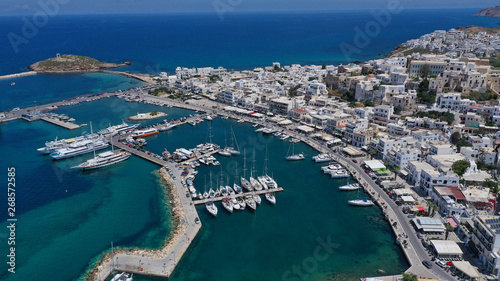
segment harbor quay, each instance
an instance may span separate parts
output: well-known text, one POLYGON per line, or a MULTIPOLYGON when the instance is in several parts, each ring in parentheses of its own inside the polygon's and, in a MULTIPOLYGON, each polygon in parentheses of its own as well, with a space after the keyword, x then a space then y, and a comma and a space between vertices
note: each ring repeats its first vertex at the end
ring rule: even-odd
MULTIPOLYGON (((146 160, 161 166, 160 172, 172 197, 174 212, 179 218, 179 223, 165 246, 159 250, 134 250, 128 251, 116 250, 112 260, 110 254, 88 275, 88 280, 105 280, 115 271, 122 271, 140 275, 168 278, 171 274, 201 227, 201 223, 194 204, 203 204, 202 200, 194 201, 184 195, 190 191, 181 184, 181 170, 174 168, 177 163, 165 161, 144 151, 135 150, 113 138, 113 144, 118 147, 146 160), (166 172, 166 168, 174 173, 173 177, 166 172)), ((421 264, 426 254, 410 224, 405 220, 403 215, 387 194, 366 175, 360 167, 322 143, 295 131, 290 131, 256 118, 248 116, 240 115, 210 107, 194 105, 159 97, 144 95, 144 101, 148 101, 210 114, 215 113, 219 115, 277 129, 303 142, 321 153, 327 153, 334 156, 334 160, 338 162, 349 170, 353 176, 381 208, 411 266, 407 271, 416 274, 421 277, 445 279, 449 275, 437 267, 431 272, 421 264)), ((61 105, 64 101, 50 104, 37 106, 36 108, 44 108, 61 105)), ((116 93, 109 93, 104 96, 121 96, 116 93)), ((188 123, 189 118, 177 125, 188 123)))
POLYGON ((129 250, 131 251, 118 250, 113 254, 107 256, 89 275, 87 279, 97 281, 104 281, 114 272, 126 272, 141 275, 167 278, 171 275, 178 263, 201 228, 202 225, 197 212, 191 198, 184 195, 188 190, 181 185, 181 171, 175 168, 175 163, 164 161, 157 158, 144 152, 134 150, 120 142, 116 141, 114 145, 135 155, 159 165, 163 166, 160 170, 160 174, 169 192, 172 202, 175 225, 174 229, 164 247, 158 250, 129 250), (167 171, 167 167, 174 174, 173 178, 167 171))

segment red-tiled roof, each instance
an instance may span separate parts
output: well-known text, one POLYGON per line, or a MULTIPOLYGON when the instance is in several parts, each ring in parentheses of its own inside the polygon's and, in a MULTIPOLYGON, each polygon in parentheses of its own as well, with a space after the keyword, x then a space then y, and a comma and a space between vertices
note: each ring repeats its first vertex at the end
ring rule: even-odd
POLYGON ((301 113, 307 113, 307 111, 305 110, 299 109, 295 109, 294 112, 301 113))

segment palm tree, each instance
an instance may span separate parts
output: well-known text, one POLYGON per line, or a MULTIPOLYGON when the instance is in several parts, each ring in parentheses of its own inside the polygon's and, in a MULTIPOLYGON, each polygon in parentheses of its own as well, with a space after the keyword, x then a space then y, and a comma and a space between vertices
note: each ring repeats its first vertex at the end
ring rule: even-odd
POLYGON ((394 179, 395 180, 397 179, 397 175, 400 170, 399 166, 395 165, 394 164, 393 169, 395 174, 394 179))

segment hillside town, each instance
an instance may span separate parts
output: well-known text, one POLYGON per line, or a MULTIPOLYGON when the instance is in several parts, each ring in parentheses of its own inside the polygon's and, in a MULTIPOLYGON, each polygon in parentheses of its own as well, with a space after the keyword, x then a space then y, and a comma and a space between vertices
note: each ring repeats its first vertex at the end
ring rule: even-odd
POLYGON ((164 72, 154 79, 160 84, 149 94, 179 99, 187 103, 194 100, 211 100, 214 108, 262 119, 267 118, 283 129, 297 131, 335 147, 354 160, 359 157, 369 159, 363 162, 367 170, 408 215, 424 246, 439 261, 438 265, 449 270, 452 261, 455 274, 471 280, 497 280, 500 276, 500 219, 497 201, 498 187, 498 147, 500 143, 500 104, 498 99, 500 84, 500 71, 496 67, 496 55, 500 50, 500 35, 483 31, 473 33, 462 30, 452 29, 448 31, 438 30, 402 44, 399 52, 388 57, 359 64, 338 65, 282 65, 276 61, 271 66, 242 71, 229 71, 223 67, 188 68, 178 67, 174 76, 164 72), (471 257, 463 261, 465 255, 471 257))

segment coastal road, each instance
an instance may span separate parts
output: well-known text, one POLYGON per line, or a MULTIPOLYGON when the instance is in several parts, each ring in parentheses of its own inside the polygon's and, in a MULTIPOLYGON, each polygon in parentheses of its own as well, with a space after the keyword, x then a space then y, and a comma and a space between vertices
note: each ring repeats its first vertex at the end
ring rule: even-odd
POLYGON ((417 255, 420 262, 419 264, 413 264, 408 271, 419 276, 437 278, 440 280, 454 280, 455 278, 436 265, 433 266, 432 269, 428 269, 421 264, 421 261, 426 260, 430 260, 430 257, 423 247, 420 240, 416 235, 414 228, 410 225, 406 215, 402 213, 402 212, 394 202, 371 178, 360 166, 360 163, 354 164, 352 160, 336 153, 336 156, 348 163, 351 167, 355 169, 359 176, 361 176, 385 201, 388 206, 392 209, 405 233, 408 235, 408 239, 411 246, 417 255))

